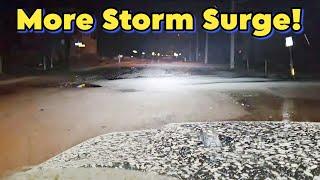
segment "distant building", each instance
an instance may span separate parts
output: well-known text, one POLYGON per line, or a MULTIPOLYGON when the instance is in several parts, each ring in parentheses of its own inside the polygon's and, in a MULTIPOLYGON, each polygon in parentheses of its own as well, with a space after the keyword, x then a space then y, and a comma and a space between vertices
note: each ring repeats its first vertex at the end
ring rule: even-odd
POLYGON ((70 50, 70 57, 78 57, 82 55, 97 55, 97 42, 94 34, 86 34, 76 33, 76 34, 72 36, 70 50), (80 47, 75 44, 77 43, 81 43, 85 46, 84 47, 80 47))
POLYGON ((95 33, 87 34, 77 33, 72 36, 72 37, 70 41, 69 62, 70 66, 74 68, 78 68, 97 65, 99 64, 100 60, 98 53, 97 42, 96 34, 95 33))

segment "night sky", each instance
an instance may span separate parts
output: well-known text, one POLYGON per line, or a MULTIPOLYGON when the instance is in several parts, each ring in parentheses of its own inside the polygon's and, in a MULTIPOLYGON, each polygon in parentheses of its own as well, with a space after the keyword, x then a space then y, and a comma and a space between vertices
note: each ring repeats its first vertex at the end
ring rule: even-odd
MULTIPOLYGON (((109 7, 115 7, 119 9, 127 8, 132 10, 133 12, 142 11, 147 13, 163 11, 170 12, 170 11, 191 12, 196 16, 199 36, 200 55, 204 53, 204 42, 205 32, 200 29, 202 21, 201 12, 208 7, 212 7, 213 3, 222 11, 230 11, 230 1, 188 0, 169 0, 153 1, 132 0, 130 1, 96 1, 84 2, 66 1, 34 2, 18 1, 2 2, 1 6, 1 39, 0 52, 8 51, 9 46, 19 42, 19 37, 24 36, 33 36, 29 34, 17 34, 15 30, 16 12, 16 8, 23 8, 28 9, 45 7, 47 11, 54 10, 52 11, 62 10, 67 11, 71 9, 81 11, 81 10, 95 14, 100 17, 99 13, 109 7)), ((320 16, 318 13, 320 9, 320 2, 316 0, 243 0, 238 2, 237 11, 269 11, 287 11, 294 7, 302 7, 305 11, 304 24, 305 32, 311 43, 311 47, 308 46, 303 35, 293 35, 296 41, 295 54, 298 63, 304 64, 317 65, 320 57, 316 50, 320 48, 319 43, 320 38, 319 34, 320 22, 320 16)), ((100 31, 99 26, 95 32, 98 38, 99 54, 105 56, 113 56, 120 53, 125 53, 134 48, 149 51, 156 49, 160 51, 165 51, 177 49, 187 54, 191 48, 194 52, 196 38, 195 34, 178 34, 170 33, 154 34, 156 33, 140 34, 136 33, 128 34, 120 32, 115 34, 108 34, 100 31)), ((286 35, 275 34, 272 38, 263 41, 252 38, 249 34, 237 34, 237 50, 242 49, 247 49, 249 55, 253 60, 258 62, 268 58, 272 61, 280 63, 287 59, 288 53, 284 46, 284 39, 286 35)), ((227 63, 229 59, 229 41, 230 35, 224 32, 214 33, 209 36, 209 59, 210 63, 227 63)), ((52 36, 62 36, 61 35, 49 35, 52 36)))

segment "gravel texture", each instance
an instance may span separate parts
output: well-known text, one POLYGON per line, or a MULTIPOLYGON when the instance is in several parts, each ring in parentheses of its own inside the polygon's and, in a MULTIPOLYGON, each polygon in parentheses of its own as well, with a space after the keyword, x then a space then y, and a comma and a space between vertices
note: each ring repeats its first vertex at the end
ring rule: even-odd
POLYGON ((151 172, 183 179, 264 179, 268 178, 273 179, 315 179, 319 178, 320 172, 320 124, 312 123, 270 122, 218 122, 211 123, 170 124, 160 129, 156 129, 141 131, 114 133, 98 136, 82 143, 47 161, 31 170, 35 170, 51 168, 105 167, 125 169, 151 172))

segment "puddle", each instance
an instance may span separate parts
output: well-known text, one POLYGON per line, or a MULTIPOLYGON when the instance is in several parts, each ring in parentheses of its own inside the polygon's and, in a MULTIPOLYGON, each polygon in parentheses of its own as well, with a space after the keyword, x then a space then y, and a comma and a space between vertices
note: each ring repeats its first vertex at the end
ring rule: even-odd
POLYGON ((139 90, 135 89, 119 89, 120 92, 125 93, 139 92, 139 90))
POLYGON ((320 105, 320 100, 300 99, 295 98, 291 99, 286 99, 282 98, 269 94, 263 93, 259 93, 242 92, 238 93, 231 93, 231 95, 234 99, 236 104, 240 106, 248 112, 250 113, 239 120, 253 121, 284 121, 315 122, 320 122, 320 111, 319 113, 320 105))

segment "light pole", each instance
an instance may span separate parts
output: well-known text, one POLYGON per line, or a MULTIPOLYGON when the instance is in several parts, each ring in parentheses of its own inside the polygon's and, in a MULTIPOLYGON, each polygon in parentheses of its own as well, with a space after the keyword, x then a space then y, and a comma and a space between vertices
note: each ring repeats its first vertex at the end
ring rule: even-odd
POLYGON ((118 57, 118 62, 120 65, 121 62, 122 57, 123 59, 123 55, 119 54, 118 57))
MULTIPOLYGON (((230 68, 232 71, 235 67, 235 33, 232 33, 230 39, 230 68)), ((236 4, 235 0, 231 0, 231 11, 234 12, 236 7, 234 6, 236 6, 235 2, 236 4)))
POLYGON ((208 32, 206 32, 206 36, 205 47, 205 59, 204 63, 207 64, 208 64, 208 32))
POLYGON ((196 59, 195 59, 197 63, 199 60, 199 33, 197 30, 196 35, 196 59))
POLYGON ((3 72, 3 71, 2 68, 3 70, 2 65, 3 63, 2 56, 0 56, 0 74, 4 73, 3 72))
POLYGON ((290 37, 286 37, 286 47, 290 48, 289 49, 290 57, 290 73, 292 78, 295 78, 295 71, 294 67, 293 54, 293 46, 294 44, 293 39, 290 35, 290 37))
POLYGON ((290 59, 290 69, 291 75, 294 79, 295 75, 295 72, 293 58, 293 51, 292 47, 293 46, 289 47, 290 59))

